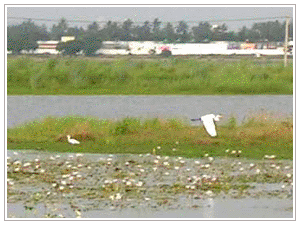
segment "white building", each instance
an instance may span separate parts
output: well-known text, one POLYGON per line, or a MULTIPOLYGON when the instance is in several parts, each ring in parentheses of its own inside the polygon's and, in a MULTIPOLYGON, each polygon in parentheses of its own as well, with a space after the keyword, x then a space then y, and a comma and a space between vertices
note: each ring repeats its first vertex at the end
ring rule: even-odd
MULTIPOLYGON (((34 53, 37 54, 54 54, 56 55, 61 53, 57 50, 56 49, 57 46, 60 41, 37 41, 38 47, 35 51, 34 53)), ((75 40, 75 37, 73 36, 65 36, 61 37, 61 42, 65 42, 73 40, 75 40)))
POLYGON ((58 46, 59 41, 37 41, 38 47, 35 51, 35 54, 58 54, 60 53, 57 49, 56 51, 57 44, 58 46))

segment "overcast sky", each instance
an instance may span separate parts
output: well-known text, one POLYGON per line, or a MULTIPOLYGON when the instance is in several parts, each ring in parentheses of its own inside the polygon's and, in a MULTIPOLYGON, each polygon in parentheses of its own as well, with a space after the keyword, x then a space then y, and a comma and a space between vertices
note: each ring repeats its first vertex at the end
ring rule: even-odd
MULTIPOLYGON (((174 22, 182 20, 187 22, 192 21, 200 22, 201 21, 207 21, 211 24, 220 24, 224 23, 228 26, 229 30, 237 31, 244 26, 250 28, 254 23, 271 21, 275 21, 276 19, 261 20, 227 21, 216 21, 219 20, 233 20, 253 18, 279 17, 288 16, 293 16, 293 6, 288 6, 272 5, 256 7, 245 7, 237 6, 215 7, 200 5, 185 7, 187 6, 164 6, 160 5, 152 6, 118 6, 110 7, 98 5, 88 6, 77 5, 72 6, 42 7, 38 6, 22 7, 16 5, 12 6, 7 5, 7 11, 6 16, 8 25, 22 23, 23 19, 14 19, 10 17, 31 18, 38 25, 44 24, 50 29, 53 24, 57 24, 57 20, 61 19, 62 17, 66 18, 70 27, 81 26, 85 28, 91 22, 83 23, 72 23, 73 20, 97 21, 101 25, 110 20, 113 21, 122 22, 129 18, 134 22, 143 22, 147 21, 152 22, 156 18, 163 22, 174 22), (43 20, 34 20, 36 19, 45 19, 43 20)), ((190 28, 196 24, 188 23, 190 28)), ((278 18, 281 23, 284 19, 278 18)))

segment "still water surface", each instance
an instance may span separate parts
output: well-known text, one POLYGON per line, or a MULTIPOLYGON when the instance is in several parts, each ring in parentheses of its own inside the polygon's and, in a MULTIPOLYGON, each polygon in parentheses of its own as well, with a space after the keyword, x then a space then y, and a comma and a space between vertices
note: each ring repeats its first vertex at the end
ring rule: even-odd
POLYGON ((170 117, 183 118, 199 118, 199 116, 209 113, 222 114, 226 117, 234 115, 240 123, 246 116, 252 113, 266 112, 274 114, 277 116, 291 116, 293 113, 293 95, 265 95, 243 96, 238 95, 236 96, 7 96, 7 126, 8 128, 48 116, 66 116, 70 115, 91 116, 100 118, 147 117, 155 117, 166 118, 170 117))

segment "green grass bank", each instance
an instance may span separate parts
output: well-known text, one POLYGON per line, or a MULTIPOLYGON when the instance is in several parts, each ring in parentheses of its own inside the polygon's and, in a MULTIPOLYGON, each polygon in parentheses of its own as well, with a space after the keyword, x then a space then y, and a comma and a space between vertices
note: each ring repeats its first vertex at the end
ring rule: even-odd
POLYGON ((237 154, 232 154, 232 151, 241 151, 240 157, 252 159, 261 159, 266 155, 276 155, 277 159, 293 159, 293 125, 292 118, 275 119, 270 116, 262 115, 260 116, 250 117, 239 126, 234 117, 230 118, 221 125, 218 126, 218 137, 212 138, 208 135, 202 126, 193 126, 187 121, 175 119, 161 119, 155 118, 142 120, 138 118, 125 118, 121 120, 113 120, 101 119, 90 117, 79 117, 75 116, 61 117, 49 117, 20 126, 8 129, 7 134, 7 149, 35 149, 43 151, 93 153, 114 154, 145 154, 149 153, 158 155, 181 156, 193 158, 202 157, 207 153, 211 156, 219 157, 237 157, 237 154), (68 144, 66 136, 69 134, 82 143, 75 146, 68 144), (228 152, 224 151, 229 148, 228 152))
POLYGON ((118 58, 110 60, 106 60, 99 58, 65 58, 61 57, 44 59, 31 57, 8 57, 7 66, 7 91, 8 95, 162 95, 166 94, 171 95, 175 94, 182 95, 200 95, 273 94, 293 94, 293 66, 290 62, 287 67, 284 67, 282 62, 276 62, 266 59, 259 60, 249 59, 239 59, 232 61, 224 59, 216 60, 189 58, 160 58, 149 60, 130 58, 118 58))

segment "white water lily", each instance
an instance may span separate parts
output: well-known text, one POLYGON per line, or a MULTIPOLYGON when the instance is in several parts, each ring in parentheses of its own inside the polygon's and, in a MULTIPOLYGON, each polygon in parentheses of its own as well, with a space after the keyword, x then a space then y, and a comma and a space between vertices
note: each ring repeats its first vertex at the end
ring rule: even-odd
POLYGON ((62 185, 66 185, 68 183, 66 181, 62 180, 61 183, 62 185))
POLYGON ((206 194, 210 196, 214 195, 212 194, 214 193, 210 190, 209 190, 204 194, 206 194))
POLYGON ((140 187, 144 184, 142 183, 144 182, 140 181, 138 182, 137 182, 136 186, 140 187))
POLYGON ((26 163, 22 166, 24 167, 28 167, 32 164, 30 163, 26 163))
POLYGON ((122 197, 123 196, 119 193, 117 193, 116 196, 116 200, 120 200, 122 197))
POLYGON ((16 161, 12 164, 17 165, 21 165, 22 164, 21 161, 17 160, 19 161, 16 161))

